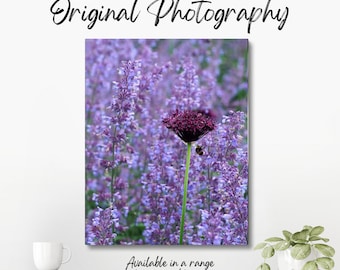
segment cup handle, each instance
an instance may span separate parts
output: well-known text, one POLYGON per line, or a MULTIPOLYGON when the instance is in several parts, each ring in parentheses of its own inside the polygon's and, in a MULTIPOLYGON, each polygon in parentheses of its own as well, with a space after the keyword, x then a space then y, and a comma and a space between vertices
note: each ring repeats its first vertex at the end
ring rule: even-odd
POLYGON ((67 250, 67 256, 64 260, 63 258, 62 264, 66 263, 70 260, 72 255, 71 250, 69 247, 65 246, 63 246, 63 250, 67 250))

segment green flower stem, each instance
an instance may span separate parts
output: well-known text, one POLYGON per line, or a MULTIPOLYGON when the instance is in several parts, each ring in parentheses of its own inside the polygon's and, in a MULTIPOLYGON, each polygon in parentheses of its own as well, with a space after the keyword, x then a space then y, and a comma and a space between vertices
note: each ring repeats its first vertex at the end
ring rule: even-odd
POLYGON ((184 186, 182 205, 182 212, 180 228, 180 235, 179 244, 182 245, 183 243, 184 224, 185 220, 186 206, 187 197, 188 181, 189 169, 190 165, 191 147, 191 142, 188 142, 187 145, 186 167, 185 171, 184 186))

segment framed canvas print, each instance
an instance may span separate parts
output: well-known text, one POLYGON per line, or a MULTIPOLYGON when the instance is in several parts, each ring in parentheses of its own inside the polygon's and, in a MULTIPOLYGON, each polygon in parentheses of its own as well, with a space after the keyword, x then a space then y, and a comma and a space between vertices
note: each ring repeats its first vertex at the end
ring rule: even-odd
POLYGON ((89 39, 85 41, 85 172, 85 244, 92 245, 247 245, 248 239, 248 41, 244 39, 89 39))

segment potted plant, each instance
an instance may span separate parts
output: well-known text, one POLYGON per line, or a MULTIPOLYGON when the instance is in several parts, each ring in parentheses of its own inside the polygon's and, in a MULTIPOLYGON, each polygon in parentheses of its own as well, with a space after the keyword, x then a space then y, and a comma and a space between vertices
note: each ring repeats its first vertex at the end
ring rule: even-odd
POLYGON ((313 226, 304 226, 302 230, 294 233, 284 230, 282 232, 284 237, 271 237, 253 247, 256 250, 262 250, 261 254, 265 261, 256 270, 270 270, 270 266, 265 260, 272 257, 276 254, 278 256, 279 270, 307 270, 330 269, 334 268, 334 260, 330 257, 334 257, 335 252, 334 248, 326 244, 324 244, 330 240, 319 236, 324 232, 324 228, 321 226, 311 227, 313 226))

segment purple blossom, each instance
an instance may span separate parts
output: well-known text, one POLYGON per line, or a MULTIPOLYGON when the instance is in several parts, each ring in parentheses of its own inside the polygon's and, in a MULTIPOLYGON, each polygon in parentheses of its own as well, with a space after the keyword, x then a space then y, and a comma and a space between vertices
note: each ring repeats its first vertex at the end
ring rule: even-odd
POLYGON ((192 111, 187 110, 182 112, 177 111, 167 118, 163 119, 163 124, 169 129, 173 131, 185 142, 191 142, 196 141, 201 138, 216 127, 212 115, 214 114, 209 111, 206 112, 202 110, 198 110, 192 111))
POLYGON ((117 234, 112 233, 112 228, 113 224, 117 221, 113 214, 112 210, 110 208, 102 209, 98 207, 91 218, 91 222, 87 223, 86 227, 87 233, 86 243, 92 245, 112 245, 113 241, 117 234))

